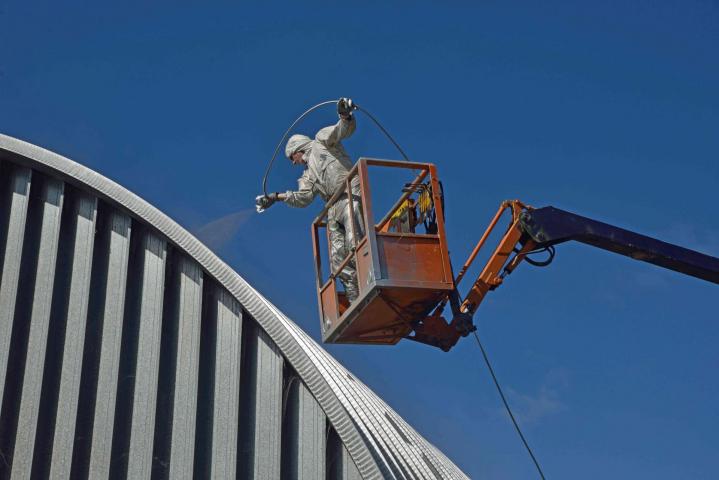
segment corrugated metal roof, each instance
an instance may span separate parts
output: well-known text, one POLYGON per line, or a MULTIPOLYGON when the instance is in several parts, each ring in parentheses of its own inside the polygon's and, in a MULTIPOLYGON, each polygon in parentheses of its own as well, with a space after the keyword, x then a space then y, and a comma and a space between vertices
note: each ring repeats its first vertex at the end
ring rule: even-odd
MULTIPOLYGON (((55 191, 62 202, 62 182, 66 182, 80 191, 97 197, 158 233, 143 236, 143 248, 158 254, 146 260, 143 272, 156 285, 163 285, 163 268, 167 242, 190 259, 184 267, 185 274, 192 278, 192 264, 198 264, 204 273, 201 277, 216 282, 263 329, 254 340, 259 343, 265 333, 271 340, 267 347, 255 346, 251 348, 258 375, 279 376, 281 389, 282 366, 272 359, 284 357, 295 371, 327 417, 363 478, 401 478, 456 479, 467 478, 450 460, 422 437, 381 399, 352 375, 293 322, 192 235, 160 211, 120 185, 71 160, 31 144, 0 134, 0 153, 5 161, 22 165, 62 181, 55 186, 52 182, 45 183, 48 197, 55 191)), ((159 323, 143 322, 142 338, 138 343, 138 358, 151 363, 158 362, 155 346, 160 327, 159 323)), ((268 432, 266 437, 258 437, 260 430, 255 428, 255 438, 246 441, 278 443, 262 454, 269 455, 262 465, 278 463, 281 439, 272 437, 276 429, 268 432)), ((149 308, 160 291, 144 288, 142 295, 149 308)), ((279 464, 276 471, 254 471, 254 476, 274 479, 279 473, 279 464)), ((133 422, 154 422, 154 413, 151 409, 146 412, 149 417, 133 416, 133 422)), ((92 217, 97 209, 91 196, 82 204, 92 217)), ((136 449, 138 456, 146 447, 132 440, 128 446, 131 453, 136 449)), ((261 388, 263 395, 276 395, 274 384, 261 388)), ((217 313, 217 319, 227 315, 243 320, 231 307, 227 313, 217 313)), ((40 240, 46 242, 57 241, 53 234, 40 240)), ((187 287, 199 296, 201 291, 189 283, 187 287)), ((122 215, 115 215, 113 222, 122 222, 122 215)), ((121 230, 130 228, 126 225, 114 225, 121 230)), ((146 472, 129 470, 128 474, 146 472)), ((127 428, 138 429, 139 424, 127 428)), ((113 252, 121 256, 122 250, 113 252)), ((16 230, 23 227, 13 224, 16 230)), ((343 472, 343 478, 351 475, 343 472)), ((47 221, 52 222, 51 213, 47 221)), ((3 293, 0 287, 0 301, 3 293)))

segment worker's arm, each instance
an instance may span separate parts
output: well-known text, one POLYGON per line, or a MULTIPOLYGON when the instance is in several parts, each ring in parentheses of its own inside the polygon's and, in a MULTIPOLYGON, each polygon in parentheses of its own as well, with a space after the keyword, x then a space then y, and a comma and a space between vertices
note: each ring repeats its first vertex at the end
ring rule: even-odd
POLYGON ((305 207, 311 204, 317 194, 317 190, 314 186, 314 182, 310 174, 309 170, 305 170, 301 177, 298 179, 299 189, 296 191, 286 191, 288 192, 278 194, 278 199, 284 202, 290 206, 300 208, 305 207))
POLYGON ((316 136, 316 140, 328 147, 334 146, 342 140, 351 136, 354 132, 356 128, 356 121, 354 115, 348 115, 347 118, 341 118, 335 125, 326 127, 319 131, 316 136))

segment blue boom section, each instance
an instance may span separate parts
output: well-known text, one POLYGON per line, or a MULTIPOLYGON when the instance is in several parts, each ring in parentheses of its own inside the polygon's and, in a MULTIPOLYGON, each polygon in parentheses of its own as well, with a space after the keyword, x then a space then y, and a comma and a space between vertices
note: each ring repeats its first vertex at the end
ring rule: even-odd
POLYGON ((539 248, 554 245, 573 240, 653 264, 714 283, 719 284, 719 259, 705 254, 630 231, 550 206, 523 212, 520 221, 523 231, 533 239, 539 248))

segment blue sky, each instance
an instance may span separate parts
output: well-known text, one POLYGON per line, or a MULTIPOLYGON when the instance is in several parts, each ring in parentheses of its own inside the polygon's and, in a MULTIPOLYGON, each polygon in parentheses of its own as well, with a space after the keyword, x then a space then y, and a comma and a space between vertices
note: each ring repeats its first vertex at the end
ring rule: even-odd
MULTIPOLYGON (((519 2, 511 7, 501 2, 406 2, 388 6, 383 2, 260 5, 253 2, 180 7, 146 2, 113 6, 64 2, 16 2, 0 1, 0 131, 56 151, 93 168, 147 199, 192 231, 200 232, 224 259, 312 335, 319 338, 309 225, 321 204, 299 211, 278 205, 262 216, 249 212, 267 162, 282 132, 306 107, 326 99, 350 95, 380 119, 414 160, 437 163, 445 186, 450 244, 455 266, 464 260, 502 199, 517 198, 536 206, 552 205, 719 256, 719 219, 715 202, 719 179, 719 8, 715 2, 519 2)), ((718 286, 578 244, 561 246, 550 269, 522 266, 483 305, 475 318, 498 375, 548 478, 716 478, 719 473, 718 286)), ((473 478, 525 479, 536 474, 505 414, 474 342, 466 338, 449 354, 405 341, 395 347, 331 346, 326 347, 473 478)), ((366 118, 358 117, 358 131, 345 145, 353 156, 397 158, 396 152, 366 118)), ((292 188, 299 173, 281 159, 270 179, 270 190, 292 188)), ((310 134, 336 118, 330 108, 313 114, 298 130, 310 134)))

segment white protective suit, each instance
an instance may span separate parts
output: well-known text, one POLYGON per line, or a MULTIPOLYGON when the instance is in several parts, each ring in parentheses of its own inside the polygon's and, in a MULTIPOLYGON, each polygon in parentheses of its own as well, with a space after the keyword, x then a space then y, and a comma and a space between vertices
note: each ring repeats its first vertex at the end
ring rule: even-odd
MULTIPOLYGON (((306 169, 298 180, 299 187, 298 191, 286 191, 284 202, 293 207, 307 207, 318 194, 326 203, 338 191, 344 188, 347 176, 354 165, 340 142, 355 132, 356 122, 354 116, 349 119, 341 119, 334 125, 323 128, 316 135, 314 141, 303 135, 293 135, 289 140, 286 147, 286 154, 288 158, 297 151, 304 151, 303 159, 306 163, 306 169)), ((328 211, 328 223, 330 246, 331 269, 335 272, 354 245, 348 208, 349 200, 345 194, 328 211)), ((353 302, 359 294, 356 273, 356 266, 353 258, 338 275, 344 286, 348 301, 353 302)), ((353 207, 353 214, 355 218, 355 234, 358 239, 363 237, 364 232, 359 193, 359 180, 356 176, 352 179, 353 207)))

